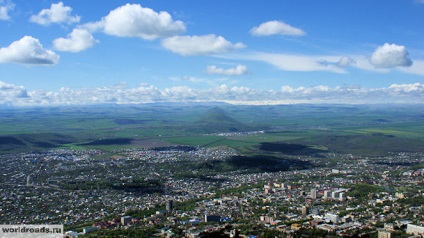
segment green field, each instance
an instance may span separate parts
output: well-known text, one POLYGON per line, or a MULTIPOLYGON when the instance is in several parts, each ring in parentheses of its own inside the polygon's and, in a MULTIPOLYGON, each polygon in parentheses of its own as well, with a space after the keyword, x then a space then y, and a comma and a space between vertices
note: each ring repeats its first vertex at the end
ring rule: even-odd
POLYGON ((180 144, 203 147, 211 147, 226 146, 234 148, 245 154, 257 153, 261 143, 267 142, 300 144, 321 150, 366 155, 384 155, 390 152, 415 152, 424 150, 424 106, 414 105, 357 105, 288 105, 266 106, 239 106, 224 104, 149 104, 137 106, 117 106, 22 108, 3 108, 0 112, 0 153, 10 153, 28 151, 41 151, 54 148, 86 149, 93 148, 110 151, 121 148, 141 147, 148 148, 156 146, 180 144), (264 131, 264 133, 246 133, 246 132, 264 131), (225 131, 226 135, 216 135, 225 131))

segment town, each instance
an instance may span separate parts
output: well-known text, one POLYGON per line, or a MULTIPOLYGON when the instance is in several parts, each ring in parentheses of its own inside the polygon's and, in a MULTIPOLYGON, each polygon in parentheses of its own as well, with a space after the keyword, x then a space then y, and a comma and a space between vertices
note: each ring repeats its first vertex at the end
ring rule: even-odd
POLYGON ((239 154, 228 147, 206 148, 183 146, 172 146, 146 149, 134 148, 116 150, 113 156, 98 150, 79 150, 57 149, 44 152, 1 155, 0 163, 3 169, 0 183, 1 207, 1 224, 65 224, 67 237, 125 234, 143 231, 146 238, 153 235, 165 237, 208 237, 204 234, 220 234, 226 237, 348 237, 406 237, 424 235, 424 153, 391 153, 384 157, 368 157, 331 153, 320 156, 304 155, 286 155, 292 160, 298 160, 313 165, 308 168, 266 172, 252 172, 248 169, 210 173, 202 166, 224 161, 239 154))

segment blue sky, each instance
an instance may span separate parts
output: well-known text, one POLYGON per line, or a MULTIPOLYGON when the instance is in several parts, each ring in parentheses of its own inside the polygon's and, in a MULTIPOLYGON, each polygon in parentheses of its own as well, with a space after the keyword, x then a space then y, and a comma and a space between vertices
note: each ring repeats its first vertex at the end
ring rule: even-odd
POLYGON ((155 102, 219 101, 240 104, 325 103, 424 103, 424 0, 323 1, 303 0, 247 1, 243 0, 223 1, 190 0, 186 1, 108 1, 92 0, 54 1, 0 0, 0 101, 0 105, 32 106, 37 105, 67 105, 111 103, 124 104, 155 102))

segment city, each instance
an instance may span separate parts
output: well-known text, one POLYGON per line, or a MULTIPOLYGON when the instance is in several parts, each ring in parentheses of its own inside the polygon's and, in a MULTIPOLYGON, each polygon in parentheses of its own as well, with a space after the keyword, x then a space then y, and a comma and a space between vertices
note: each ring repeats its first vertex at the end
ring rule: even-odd
POLYGON ((311 0, 238 0, 192 1, 146 0, 135 1, 73 0, 0 0, 0 186, 0 237, 66 237, 267 238, 393 238, 424 238, 424 0, 321 1, 311 0))
POLYGON ((288 156, 314 165, 307 169, 273 172, 250 173, 249 170, 239 171, 218 172, 214 175, 200 176, 203 171, 195 164, 226 160, 238 154, 235 150, 223 147, 214 149, 183 146, 173 146, 148 149, 121 149, 114 152, 122 156, 106 157, 102 151, 93 149, 84 151, 60 149, 39 153, 23 153, 15 155, 1 155, 2 177, 0 193, 2 200, 2 223, 7 224, 33 223, 64 224, 69 237, 84 235, 109 234, 106 232, 128 232, 141 229, 147 234, 168 237, 200 237, 206 233, 219 233, 242 237, 254 236, 263 237, 296 237, 300 235, 323 234, 330 237, 408 237, 412 234, 422 234, 424 222, 424 168, 417 166, 424 162, 424 153, 393 153, 385 157, 375 158, 333 153, 322 156, 288 156), (178 174, 174 168, 183 165, 191 174, 178 174))

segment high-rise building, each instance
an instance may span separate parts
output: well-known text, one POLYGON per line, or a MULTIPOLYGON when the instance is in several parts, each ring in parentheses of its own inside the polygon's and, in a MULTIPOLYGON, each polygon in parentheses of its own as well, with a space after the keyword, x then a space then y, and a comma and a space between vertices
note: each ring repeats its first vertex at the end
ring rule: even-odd
POLYGON ((124 216, 122 217, 121 218, 121 225, 125 226, 126 225, 130 223, 132 219, 132 217, 130 216, 124 216))
POLYGON ((327 199, 331 197, 331 191, 327 190, 325 191, 324 192, 324 197, 322 198, 327 199))
POLYGON ((169 212, 173 210, 173 200, 168 200, 166 204, 166 210, 169 212))
POLYGON ((337 191, 333 191, 332 193, 331 191, 331 197, 334 199, 338 199, 339 197, 339 193, 341 192, 337 191))
POLYGON ((30 186, 32 181, 31 182, 31 177, 29 174, 26 178, 26 185, 29 186, 30 186))
POLYGON ((310 196, 312 199, 316 199, 317 197, 317 190, 313 188, 312 190, 311 188, 310 196))
POLYGON ((345 192, 341 192, 339 195, 339 200, 341 201, 345 201, 346 200, 346 196, 345 192))
POLYGON ((307 206, 302 206, 302 215, 308 215, 309 213, 309 207, 307 206))

